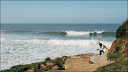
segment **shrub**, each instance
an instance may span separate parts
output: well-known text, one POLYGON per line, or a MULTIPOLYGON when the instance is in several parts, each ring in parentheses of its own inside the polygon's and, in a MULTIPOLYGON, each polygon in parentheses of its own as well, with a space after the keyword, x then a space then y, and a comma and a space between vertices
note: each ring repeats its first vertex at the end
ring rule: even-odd
POLYGON ((57 58, 56 60, 55 58, 54 64, 58 66, 59 68, 57 69, 61 70, 64 70, 63 66, 63 62, 61 58, 57 58))
POLYGON ((126 36, 128 28, 128 18, 127 21, 124 22, 123 25, 122 25, 117 29, 116 34, 116 38, 121 38, 126 36))
POLYGON ((9 69, 1 71, 2 72, 23 72, 29 69, 30 67, 26 65, 17 65, 15 66, 14 66, 9 69))
POLYGON ((113 55, 110 51, 107 55, 108 59, 111 60, 115 60, 120 57, 121 57, 122 54, 119 52, 119 47, 118 47, 114 50, 116 50, 113 55))
POLYGON ((113 53, 112 55, 110 51, 107 55, 108 59, 110 60, 114 60, 114 56, 113 53))
POLYGON ((52 60, 50 59, 52 58, 48 57, 44 60, 47 61, 52 60))

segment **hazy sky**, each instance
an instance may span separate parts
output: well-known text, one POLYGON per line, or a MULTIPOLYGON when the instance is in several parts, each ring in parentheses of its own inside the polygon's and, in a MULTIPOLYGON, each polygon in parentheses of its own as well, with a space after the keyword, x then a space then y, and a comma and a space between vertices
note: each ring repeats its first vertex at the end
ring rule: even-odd
POLYGON ((1 23, 120 23, 124 22, 127 18, 127 1, 1 1, 1 23))

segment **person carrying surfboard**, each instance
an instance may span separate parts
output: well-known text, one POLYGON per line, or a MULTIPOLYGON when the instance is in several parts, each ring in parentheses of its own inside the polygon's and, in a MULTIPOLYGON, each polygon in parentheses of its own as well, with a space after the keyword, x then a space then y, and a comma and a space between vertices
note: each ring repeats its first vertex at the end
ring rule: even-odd
POLYGON ((104 51, 105 47, 107 50, 107 47, 101 43, 99 41, 99 44, 100 48, 96 50, 99 50, 99 55, 103 54, 101 53, 106 53, 104 51))

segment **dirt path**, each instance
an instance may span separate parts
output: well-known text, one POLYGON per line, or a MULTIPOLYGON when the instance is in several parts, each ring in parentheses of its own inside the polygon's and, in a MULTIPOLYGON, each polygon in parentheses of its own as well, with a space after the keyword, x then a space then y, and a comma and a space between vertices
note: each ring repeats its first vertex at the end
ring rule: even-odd
POLYGON ((72 72, 77 71, 81 71, 90 72, 94 71, 98 68, 105 65, 112 63, 112 62, 107 61, 107 57, 106 54, 99 55, 95 54, 90 54, 92 53, 78 56, 71 56, 70 58, 66 59, 64 66, 65 66, 65 72, 68 71, 74 71, 72 72), (92 63, 93 61, 93 65, 92 63))
MULTIPOLYGON (((64 65, 65 70, 50 70, 45 72, 92 72, 97 70, 97 68, 98 68, 105 65, 112 63, 112 61, 107 61, 107 57, 106 54, 98 55, 99 54, 87 53, 89 54, 85 54, 77 56, 67 56, 65 60, 64 65)), ((32 70, 28 70, 30 71, 26 71, 29 72, 35 72, 32 70)), ((45 71, 41 71, 39 72, 43 72, 45 71)))

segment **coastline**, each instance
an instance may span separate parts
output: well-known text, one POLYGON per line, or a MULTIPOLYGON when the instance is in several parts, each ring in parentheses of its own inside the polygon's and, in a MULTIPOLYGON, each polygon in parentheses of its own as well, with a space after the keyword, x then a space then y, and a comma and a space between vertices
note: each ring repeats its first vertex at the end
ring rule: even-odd
POLYGON ((106 45, 109 49, 114 39, 115 41, 115 37, 111 36, 112 35, 106 35, 106 31, 109 34, 110 32, 115 33, 115 29, 119 26, 117 24, 115 28, 115 25, 102 25, 104 26, 98 24, 78 25, 80 24, 73 25, 75 24, 71 25, 69 24, 63 25, 59 24, 60 25, 53 24, 55 25, 50 26, 46 24, 47 25, 34 25, 36 24, 30 25, 22 25, 23 24, 18 25, 14 26, 16 25, 11 24, 13 25, 6 25, 2 26, 2 35, 1 40, 2 44, 1 51, 2 51, 1 56, 2 57, 1 68, 2 70, 7 69, 15 65, 22 65, 34 63, 43 61, 48 57, 52 58, 50 59, 55 59, 56 57, 60 57, 70 55, 72 56, 73 55, 89 53, 98 53, 98 51, 96 51, 96 48, 99 48, 98 43, 99 41, 106 45), (61 35, 62 30, 63 31, 66 31, 67 35, 61 35), (112 27, 112 30, 106 29, 106 27, 112 27), (96 33, 93 35, 88 35, 91 33, 96 33), (29 31, 29 28, 30 26, 32 27, 29 31), (16 29, 14 28, 18 29, 19 30, 14 30, 16 29), (70 29, 69 26, 69 25, 70 25, 70 29), (15 26, 15 28, 13 27, 15 26), (9 28, 6 28, 7 27, 9 28))
POLYGON ((35 63, 23 65, 18 65, 14 66, 9 69, 4 70, 0 71, 1 72, 45 72, 43 71, 52 72, 58 72, 56 71, 60 72, 63 71, 61 72, 66 72, 70 71, 72 72, 77 71, 75 72, 80 71, 84 71, 88 72, 86 71, 93 72, 91 71, 100 72, 107 72, 124 71, 128 71, 128 61, 127 63, 128 57, 128 38, 127 40, 128 34, 128 20, 122 24, 117 30, 116 35, 116 40, 112 43, 111 48, 107 51, 109 52, 105 54, 105 53, 101 55, 90 53, 80 55, 68 56, 59 57, 53 60, 52 61, 49 57, 44 60, 46 61, 35 63))
POLYGON ((3 70, 0 72, 5 72, 9 70, 10 70, 10 72, 16 71, 17 72, 21 71, 24 72, 33 72, 38 71, 36 72, 41 71, 51 71, 49 72, 53 71, 51 72, 58 71, 64 71, 62 72, 71 71, 89 71, 93 72, 91 71, 96 71, 96 69, 102 66, 112 63, 114 61, 107 61, 107 57, 105 53, 101 55, 96 54, 92 53, 89 53, 85 54, 71 56, 67 56, 59 57, 53 60, 52 61, 49 57, 44 60, 46 61, 34 63, 31 64, 19 65, 14 66, 9 69, 3 70))

